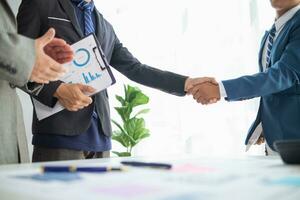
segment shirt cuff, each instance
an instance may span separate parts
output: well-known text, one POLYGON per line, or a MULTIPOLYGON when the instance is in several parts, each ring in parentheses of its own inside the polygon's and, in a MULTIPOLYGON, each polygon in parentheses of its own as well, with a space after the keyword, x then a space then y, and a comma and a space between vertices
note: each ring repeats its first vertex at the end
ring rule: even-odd
POLYGON ((223 83, 221 82, 217 83, 219 84, 219 88, 221 97, 222 97, 226 98, 227 96, 227 94, 223 83))
POLYGON ((43 89, 44 85, 45 84, 40 84, 33 82, 28 82, 25 86, 25 90, 26 88, 27 92, 33 95, 38 96, 42 89, 43 89))

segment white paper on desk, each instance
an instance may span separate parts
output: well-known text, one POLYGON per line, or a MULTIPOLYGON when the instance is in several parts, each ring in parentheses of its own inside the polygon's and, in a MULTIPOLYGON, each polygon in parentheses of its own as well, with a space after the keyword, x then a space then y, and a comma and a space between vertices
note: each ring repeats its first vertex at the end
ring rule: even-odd
MULTIPOLYGON (((90 94, 91 95, 95 94, 105 89, 115 83, 115 80, 111 72, 107 61, 102 51, 97 44, 96 39, 93 34, 91 34, 71 46, 75 53, 75 57, 73 61, 64 65, 68 69, 68 73, 60 79, 66 83, 80 83, 91 86, 96 89, 96 93, 90 94)), ((35 109, 38 120, 44 119, 50 116, 63 110, 64 108, 59 102, 52 108, 45 105, 35 99, 33 99, 35 109)))

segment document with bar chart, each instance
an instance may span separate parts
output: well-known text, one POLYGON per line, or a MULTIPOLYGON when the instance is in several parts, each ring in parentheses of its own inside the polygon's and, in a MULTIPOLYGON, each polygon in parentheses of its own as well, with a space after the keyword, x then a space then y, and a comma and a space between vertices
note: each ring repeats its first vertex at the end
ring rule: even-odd
MULTIPOLYGON (((71 62, 64 65, 68 70, 68 72, 61 80, 66 83, 79 83, 90 86, 96 89, 96 92, 92 94, 86 94, 91 96, 107 88, 115 83, 115 79, 110 69, 109 63, 108 63, 102 50, 97 44, 96 37, 92 34, 79 41, 72 45, 72 48, 74 52, 74 60, 71 62)), ((33 99, 34 106, 36 111, 37 117, 40 120, 44 119, 65 109, 59 102, 52 108, 45 105, 35 99, 33 99)))

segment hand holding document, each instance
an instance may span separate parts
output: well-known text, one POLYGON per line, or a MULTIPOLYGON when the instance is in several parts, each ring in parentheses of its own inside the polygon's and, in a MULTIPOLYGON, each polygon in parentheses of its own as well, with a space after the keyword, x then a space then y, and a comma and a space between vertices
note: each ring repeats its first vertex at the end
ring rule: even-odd
MULTIPOLYGON (((95 36, 91 34, 71 46, 75 53, 73 61, 63 65, 67 68, 68 72, 65 76, 61 78, 61 82, 62 81, 69 84, 73 84, 86 85, 91 87, 95 89, 92 93, 88 93, 88 95, 92 95, 97 93, 105 89, 115 83, 115 79, 110 69, 110 67, 101 49, 97 44, 95 36)), ((38 120, 44 119, 61 111, 65 109, 59 102, 52 108, 45 105, 38 101, 33 98, 33 101, 38 120)))
POLYGON ((53 96, 57 98, 60 104, 66 109, 70 111, 77 111, 86 107, 90 105, 93 101, 89 94, 91 94, 95 92, 94 88, 90 86, 77 83, 78 84, 70 83, 62 83, 56 90, 56 91, 53 96))

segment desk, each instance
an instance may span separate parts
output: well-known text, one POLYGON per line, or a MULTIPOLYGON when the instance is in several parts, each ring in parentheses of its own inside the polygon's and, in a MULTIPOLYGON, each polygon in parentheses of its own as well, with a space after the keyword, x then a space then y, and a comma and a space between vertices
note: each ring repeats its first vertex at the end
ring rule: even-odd
MULTIPOLYGON (((261 157, 245 156, 247 157, 229 158, 206 158, 202 157, 192 158, 160 159, 156 160, 149 158, 131 158, 132 160, 153 161, 162 161, 174 164, 174 169, 170 171, 162 170, 129 168, 127 172, 113 172, 101 174, 73 174, 70 180, 36 180, 31 178, 35 176, 44 176, 40 172, 40 164, 9 165, 0 167, 0 200, 15 200, 19 199, 26 200, 59 200, 75 200, 79 199, 90 200, 119 200, 130 199, 135 200, 139 199, 146 200, 199 200, 203 199, 208 200, 212 199, 249 200, 300 200, 300 165, 292 166, 284 165, 279 157, 261 157)), ((113 158, 109 159, 104 159, 80 161, 56 162, 50 163, 47 165, 63 165, 92 166, 119 165, 120 160, 125 160, 118 158, 113 158)))

